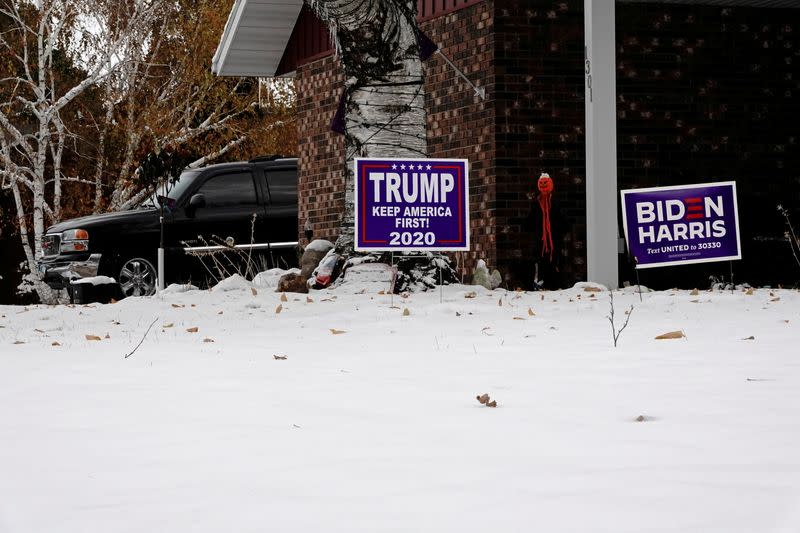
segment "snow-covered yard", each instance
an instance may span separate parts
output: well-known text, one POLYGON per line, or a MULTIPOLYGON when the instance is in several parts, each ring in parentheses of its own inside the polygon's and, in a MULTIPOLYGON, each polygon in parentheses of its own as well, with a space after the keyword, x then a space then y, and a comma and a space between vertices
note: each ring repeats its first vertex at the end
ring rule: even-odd
POLYGON ((270 290, 229 282, 228 290, 173 292, 149 299, 132 298, 110 305, 0 308, 0 533, 89 532, 449 532, 798 532, 800 521, 800 292, 762 289, 748 293, 669 291, 652 293, 616 292, 617 326, 632 303, 636 308, 616 350, 612 345, 608 293, 575 288, 561 292, 519 293, 460 286, 428 293, 400 296, 323 292, 282 297, 270 290), (686 338, 656 341, 655 336, 680 329, 686 338), (475 401, 484 392, 499 403, 494 410, 475 401), (126 359, 153 320, 155 324, 136 353, 126 359))

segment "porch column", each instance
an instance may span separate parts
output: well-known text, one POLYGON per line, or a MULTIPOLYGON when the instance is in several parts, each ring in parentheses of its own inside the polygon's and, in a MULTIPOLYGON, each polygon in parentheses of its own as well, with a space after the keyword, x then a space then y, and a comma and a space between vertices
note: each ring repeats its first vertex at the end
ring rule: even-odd
POLYGON ((618 197, 617 180, 616 106, 615 15, 615 0, 584 0, 585 12, 585 47, 586 185, 587 269, 588 281, 600 283, 611 288, 618 288, 618 237, 617 214, 618 197))

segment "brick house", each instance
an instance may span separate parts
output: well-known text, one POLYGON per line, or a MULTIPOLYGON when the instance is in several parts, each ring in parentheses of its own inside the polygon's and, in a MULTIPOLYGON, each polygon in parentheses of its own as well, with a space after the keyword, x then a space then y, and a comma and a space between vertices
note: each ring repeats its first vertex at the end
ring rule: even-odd
MULTIPOLYGON (((734 179, 739 189, 743 260, 736 265, 736 279, 756 284, 787 282, 797 277, 777 203, 800 208, 800 11, 797 2, 786 0, 707 0, 707 6, 684 2, 616 3, 616 56, 617 171, 618 189, 734 179)), ((487 91, 484 101, 436 54, 426 62, 426 98, 429 154, 433 157, 468 158, 470 163, 471 251, 457 258, 467 272, 481 258, 501 270, 510 287, 530 285, 535 241, 532 218, 540 212, 529 196, 541 171, 549 172, 555 182, 554 204, 562 216, 558 244, 564 286, 586 278, 586 190, 584 90, 584 2, 572 0, 418 0, 420 27, 474 83, 487 91)), ((316 236, 335 239, 343 202, 344 141, 329 129, 344 81, 324 25, 300 2, 286 15, 266 1, 256 4, 271 13, 270 44, 261 50, 250 50, 240 66, 231 50, 224 58, 225 36, 215 59, 215 70, 222 75, 294 75, 298 97, 300 226, 308 219, 316 236)), ((709 275, 728 276, 728 264, 704 264, 642 272, 643 285, 707 285, 709 275)), ((620 281, 633 280, 633 269, 623 254, 619 255, 620 281)), ((245 1, 238 0, 231 15, 232 22, 245 1)))

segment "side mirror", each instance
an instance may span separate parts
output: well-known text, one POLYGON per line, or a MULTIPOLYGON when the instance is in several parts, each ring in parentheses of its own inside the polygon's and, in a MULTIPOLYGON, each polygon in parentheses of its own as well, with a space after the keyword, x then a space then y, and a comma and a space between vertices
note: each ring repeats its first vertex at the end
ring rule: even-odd
POLYGON ((189 201, 189 205, 192 209, 201 208, 206 206, 206 202, 204 194, 198 193, 192 196, 189 201))

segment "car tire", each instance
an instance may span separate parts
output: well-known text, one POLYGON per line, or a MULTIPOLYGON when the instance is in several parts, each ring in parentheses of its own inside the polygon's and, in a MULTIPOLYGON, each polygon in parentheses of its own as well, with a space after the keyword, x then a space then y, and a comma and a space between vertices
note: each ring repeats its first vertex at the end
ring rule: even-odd
POLYGON ((132 296, 150 296, 156 293, 158 280, 157 271, 153 264, 148 260, 141 257, 133 257, 121 263, 117 280, 122 293, 125 297, 132 296))

